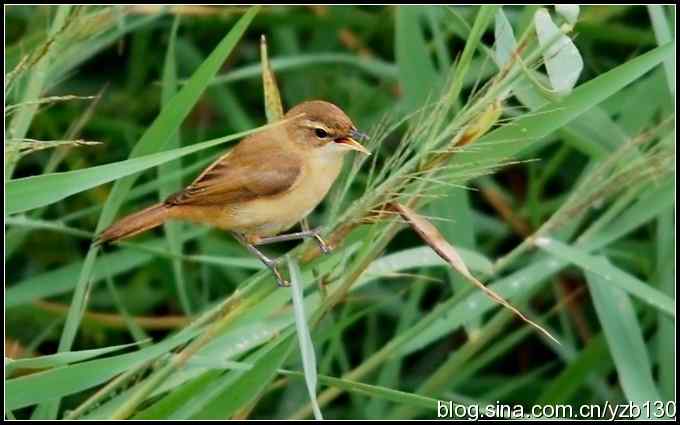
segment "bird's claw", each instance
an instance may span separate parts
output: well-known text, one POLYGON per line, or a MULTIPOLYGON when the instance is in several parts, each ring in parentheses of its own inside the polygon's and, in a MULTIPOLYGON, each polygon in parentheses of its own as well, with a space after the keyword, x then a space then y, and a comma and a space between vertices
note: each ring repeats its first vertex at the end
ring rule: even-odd
POLYGON ((291 285, 283 276, 277 267, 278 259, 277 260, 273 260, 269 263, 267 265, 268 267, 274 275, 275 278, 277 282, 277 286, 280 287, 290 287, 291 285))
POLYGON ((277 286, 281 288, 287 288, 291 287, 291 284, 284 278, 277 274, 275 274, 275 275, 277 282, 277 286))
POLYGON ((332 249, 330 247, 320 235, 322 228, 318 227, 320 228, 317 228, 312 231, 312 235, 314 238, 320 249, 324 254, 328 254, 331 253, 332 249))
POLYGON ((325 254, 330 254, 332 250, 331 249, 325 241, 318 235, 317 236, 316 234, 315 239, 321 251, 325 254))

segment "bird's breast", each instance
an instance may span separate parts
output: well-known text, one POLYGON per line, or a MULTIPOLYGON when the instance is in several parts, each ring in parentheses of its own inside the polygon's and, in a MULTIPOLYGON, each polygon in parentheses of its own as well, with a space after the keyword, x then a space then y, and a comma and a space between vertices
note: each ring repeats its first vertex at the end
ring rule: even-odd
POLYGON ((232 229, 240 232, 264 237, 278 234, 290 228, 309 214, 325 197, 340 172, 342 165, 342 158, 334 160, 312 158, 306 162, 298 179, 292 188, 284 193, 271 197, 258 199, 244 203, 236 208, 228 211, 232 229))

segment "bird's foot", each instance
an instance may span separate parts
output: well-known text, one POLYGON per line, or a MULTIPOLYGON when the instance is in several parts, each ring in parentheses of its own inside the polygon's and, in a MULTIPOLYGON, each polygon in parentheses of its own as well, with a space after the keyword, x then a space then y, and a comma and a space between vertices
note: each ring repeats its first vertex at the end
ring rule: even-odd
POLYGON ((263 261, 264 263, 270 270, 274 276, 277 282, 277 286, 282 287, 289 287, 291 286, 290 282, 285 279, 282 274, 278 269, 277 264, 279 262, 278 259, 269 259, 268 257, 267 261, 263 261))
POLYGON ((275 277, 277 282, 277 286, 282 288, 289 287, 291 286, 290 282, 285 279, 276 266, 275 264, 271 269, 275 277))
POLYGON ((331 248, 320 235, 321 229, 323 228, 320 227, 310 230, 310 235, 313 237, 320 249, 324 254, 328 254, 332 252, 331 248))
POLYGON ((263 245, 280 242, 300 239, 309 238, 314 238, 320 249, 325 254, 331 253, 331 248, 320 235, 323 227, 318 227, 313 229, 301 231, 302 232, 291 233, 268 237, 249 236, 246 241, 253 246, 258 245, 263 245))
POLYGON ((257 239, 248 238, 244 235, 234 232, 233 233, 234 237, 241 243, 265 265, 273 274, 279 287, 289 287, 290 283, 286 280, 278 269, 277 264, 278 260, 270 258, 256 248, 253 243, 257 243, 257 239))

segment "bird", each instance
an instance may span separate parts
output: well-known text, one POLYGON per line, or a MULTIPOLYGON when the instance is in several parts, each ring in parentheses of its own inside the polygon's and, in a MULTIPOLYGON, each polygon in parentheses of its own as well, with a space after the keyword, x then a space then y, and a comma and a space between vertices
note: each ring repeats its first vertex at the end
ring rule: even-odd
POLYGON ((320 100, 310 100, 298 104, 286 113, 281 124, 248 136, 202 171, 191 184, 157 204, 122 218, 101 232, 95 240, 95 245, 108 244, 129 238, 161 225, 169 220, 180 220, 209 225, 229 232, 273 273, 279 286, 290 286, 277 267, 277 260, 266 256, 257 246, 289 240, 313 238, 325 254, 331 251, 320 235, 320 228, 283 234, 311 213, 324 198, 341 171, 343 160, 347 153, 356 151, 367 155, 371 153, 359 142, 369 138, 366 134, 358 130, 346 113, 333 103, 320 100))

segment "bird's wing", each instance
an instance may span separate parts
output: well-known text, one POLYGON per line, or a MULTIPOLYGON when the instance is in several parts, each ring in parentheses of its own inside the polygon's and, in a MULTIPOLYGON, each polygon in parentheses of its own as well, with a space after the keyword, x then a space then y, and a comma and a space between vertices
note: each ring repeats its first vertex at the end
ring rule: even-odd
POLYGON ((223 206, 287 192, 294 187, 300 177, 302 170, 302 160, 297 154, 274 140, 258 138, 251 140, 245 140, 231 151, 217 160, 202 173, 193 183, 183 190, 169 197, 165 202, 174 205, 216 205, 223 206))

